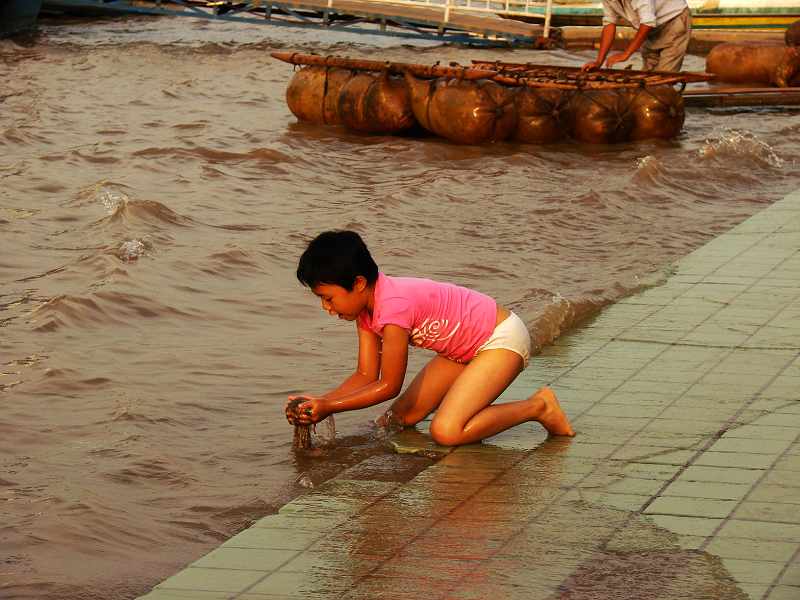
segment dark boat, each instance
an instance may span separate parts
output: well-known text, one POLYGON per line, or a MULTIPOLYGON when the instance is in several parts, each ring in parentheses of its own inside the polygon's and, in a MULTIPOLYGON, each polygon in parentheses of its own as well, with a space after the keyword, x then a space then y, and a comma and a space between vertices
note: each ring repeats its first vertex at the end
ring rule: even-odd
POLYGON ((42 0, 0 0, 0 37, 6 37, 15 34, 31 30, 36 27, 36 21, 42 4, 42 0))

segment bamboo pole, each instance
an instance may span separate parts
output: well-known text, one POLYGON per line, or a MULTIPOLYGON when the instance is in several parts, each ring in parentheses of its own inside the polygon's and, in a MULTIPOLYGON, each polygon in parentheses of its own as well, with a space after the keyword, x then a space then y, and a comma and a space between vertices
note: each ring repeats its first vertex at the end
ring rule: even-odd
POLYGON ((395 73, 403 73, 407 72, 420 77, 449 77, 469 80, 484 79, 492 79, 498 72, 490 70, 456 66, 426 65, 385 61, 377 61, 362 59, 352 59, 344 57, 326 56, 286 52, 272 52, 271 57, 291 64, 300 65, 311 65, 370 71, 387 71, 395 73))
POLYGON ((472 65, 477 68, 493 68, 497 70, 547 70, 567 75, 572 74, 576 75, 581 74, 585 76, 597 75, 603 77, 664 77, 680 77, 680 81, 691 82, 701 82, 713 80, 717 76, 707 73, 685 72, 663 72, 628 70, 599 69, 586 72, 582 71, 581 67, 555 67, 551 65, 544 65, 529 63, 514 63, 473 60, 472 65))
MULTIPOLYGON (((310 65, 376 72, 407 73, 423 78, 443 77, 467 80, 488 79, 504 85, 539 88, 548 88, 569 90, 592 89, 633 89, 645 86, 670 85, 684 82, 682 74, 667 74, 644 72, 629 74, 615 71, 613 77, 607 77, 599 73, 563 73, 558 67, 530 65, 537 68, 527 69, 514 68, 505 70, 463 67, 453 62, 450 66, 414 64, 330 56, 285 52, 273 52, 270 56, 288 63, 298 65, 310 65)), ((491 65, 495 63, 476 63, 482 65, 491 65)))

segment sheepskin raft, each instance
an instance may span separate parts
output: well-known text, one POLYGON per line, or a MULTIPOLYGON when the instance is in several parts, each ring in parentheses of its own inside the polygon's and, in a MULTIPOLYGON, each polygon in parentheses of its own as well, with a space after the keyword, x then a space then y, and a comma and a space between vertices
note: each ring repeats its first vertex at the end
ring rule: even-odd
POLYGON ((737 84, 763 84, 779 87, 793 87, 800 86, 800 21, 796 21, 786 29, 784 36, 784 44, 769 42, 752 42, 724 43, 713 47, 706 59, 706 70, 716 75, 719 81, 737 84))
POLYGON ((302 67, 289 83, 286 98, 289 109, 301 121, 317 124, 342 125, 352 131, 377 134, 399 134, 418 127, 456 143, 475 145, 508 140, 534 144, 550 143, 570 139, 588 143, 605 144, 655 138, 668 139, 679 135, 685 116, 681 91, 687 82, 706 81, 712 77, 704 74, 600 70, 586 73, 577 68, 497 62, 475 62, 469 68, 453 63, 447 66, 375 61, 341 57, 275 52, 273 57, 302 67))

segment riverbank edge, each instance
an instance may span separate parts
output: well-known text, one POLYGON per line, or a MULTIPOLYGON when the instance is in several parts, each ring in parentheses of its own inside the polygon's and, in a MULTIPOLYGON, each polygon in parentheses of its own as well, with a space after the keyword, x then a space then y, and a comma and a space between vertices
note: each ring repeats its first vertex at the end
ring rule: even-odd
MULTIPOLYGON (((443 457, 408 483, 338 477, 294 500, 155 587, 142 600, 214 599, 275 600, 293 598, 417 598, 421 595, 450 600, 491 597, 536 599, 549 597, 581 570, 589 556, 634 556, 643 552, 709 561, 715 572, 713 583, 734 599, 788 600, 800 593, 800 390, 800 192, 792 193, 683 258, 664 284, 624 299, 543 351, 500 399, 517 398, 546 383, 554 386, 579 435, 572 439, 546 439, 540 427, 522 425, 481 444, 451 450, 434 446, 422 431, 407 431, 393 440, 397 450, 443 457), (536 559, 535 576, 524 566, 536 559)), ((681 586, 681 571, 663 585, 681 586)))

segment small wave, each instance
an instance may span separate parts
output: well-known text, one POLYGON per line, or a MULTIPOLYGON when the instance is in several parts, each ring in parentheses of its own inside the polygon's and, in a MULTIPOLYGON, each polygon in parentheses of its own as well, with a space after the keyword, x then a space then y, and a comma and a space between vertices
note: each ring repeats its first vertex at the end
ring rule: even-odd
POLYGON ((66 398, 73 394, 83 394, 105 388, 114 383, 110 378, 97 376, 93 377, 87 377, 77 369, 63 368, 46 368, 39 379, 31 379, 25 383, 27 392, 37 394, 55 394, 60 397, 66 398))
POLYGON ((54 297, 35 309, 30 316, 34 331, 42 333, 56 331, 67 326, 87 328, 105 327, 111 324, 121 325, 132 323, 141 318, 192 317, 191 313, 186 312, 141 295, 109 291, 100 291, 89 296, 63 295, 54 297))
POLYGON ((127 199, 117 206, 107 219, 102 220, 110 223, 119 222, 139 221, 154 224, 168 224, 180 226, 186 226, 192 223, 192 219, 179 214, 169 208, 165 205, 159 202, 151 200, 133 200, 127 199))
POLYGON ((654 155, 646 155, 635 160, 635 164, 636 170, 635 175, 635 179, 644 182, 655 182, 662 172, 662 163, 654 155))
POLYGON ((706 160, 723 160, 727 158, 733 158, 738 159, 742 158, 749 159, 761 165, 779 169, 784 166, 785 160, 780 157, 769 144, 761 140, 753 133, 731 129, 725 129, 716 138, 706 139, 705 143, 698 151, 699 158, 706 160))
POLYGON ((537 353, 545 346, 551 343, 564 332, 575 327, 579 322, 600 311, 603 306, 610 303, 609 301, 595 300, 590 299, 570 301, 559 294, 555 294, 535 321, 532 334, 533 353, 537 353))
MULTIPOLYGON (((635 278, 626 285, 618 283, 608 290, 595 290, 596 296, 571 299, 566 298, 559 293, 553 293, 546 290, 533 290, 533 295, 524 300, 525 305, 545 303, 533 320, 532 331, 533 353, 537 353, 545 346, 553 342, 561 335, 598 313, 605 307, 640 291, 663 284, 671 273, 673 267, 666 268, 635 278)), ((527 312, 524 305, 520 312, 527 312)))
POLYGON ((142 481, 148 481, 157 480, 168 485, 183 487, 194 481, 194 478, 186 474, 179 472, 163 460, 154 459, 146 461, 140 461, 114 472, 109 474, 109 478, 120 483, 132 484, 136 484, 142 481))
POLYGON ((79 190, 68 204, 74 206, 85 206, 102 205, 107 214, 111 215, 122 205, 128 201, 129 197, 125 190, 128 186, 107 180, 102 180, 84 187, 79 190))
POLYGON ((239 162, 252 161, 269 164, 291 162, 292 158, 281 152, 267 148, 257 148, 244 152, 232 152, 203 147, 195 148, 188 148, 169 147, 165 148, 151 148, 135 151, 133 155, 139 157, 145 157, 198 158, 213 163, 239 162))

